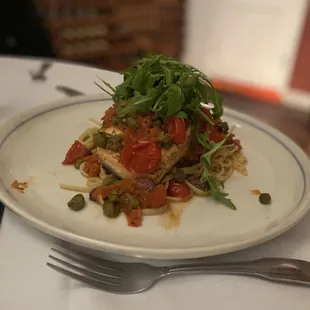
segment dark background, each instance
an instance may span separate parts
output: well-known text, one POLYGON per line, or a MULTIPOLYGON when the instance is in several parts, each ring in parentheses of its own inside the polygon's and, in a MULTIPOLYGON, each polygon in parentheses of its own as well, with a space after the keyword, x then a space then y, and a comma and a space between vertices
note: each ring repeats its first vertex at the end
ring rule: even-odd
POLYGON ((184 0, 81 0, 77 1, 69 0, 62 1, 38 0, 34 1, 28 0, 0 0, 0 54, 52 57, 59 59, 95 65, 95 66, 120 72, 137 59, 149 53, 160 53, 179 58, 182 50, 184 4, 184 0))
POLYGON ((27 0, 0 0, 0 53, 5 54, 50 57, 56 57, 48 33, 39 17, 37 13, 35 4, 31 1, 27 0))

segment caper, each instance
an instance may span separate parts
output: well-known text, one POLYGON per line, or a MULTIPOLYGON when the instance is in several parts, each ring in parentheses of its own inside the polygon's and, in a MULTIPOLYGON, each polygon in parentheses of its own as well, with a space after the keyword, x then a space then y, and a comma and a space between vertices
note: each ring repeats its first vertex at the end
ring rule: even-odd
POLYGON ((177 182, 184 182, 186 180, 186 176, 184 172, 180 170, 177 170, 175 174, 174 175, 174 180, 177 182))
POLYGON ((81 164, 85 161, 82 157, 81 159, 78 159, 74 164, 75 168, 78 169, 79 169, 81 164))
POLYGON ((132 196, 129 198, 129 202, 132 208, 138 208, 140 204, 139 205, 139 201, 136 197, 132 196))
POLYGON ((103 211, 104 215, 108 217, 109 218, 115 218, 120 215, 121 211, 120 206, 119 204, 116 204, 110 201, 105 201, 103 205, 103 211))
POLYGON ((262 193, 259 195, 259 199, 260 203, 266 205, 271 203, 271 197, 269 193, 262 193))
POLYGON ((137 125, 137 121, 136 119, 132 117, 128 117, 127 119, 127 123, 128 127, 133 129, 137 128, 138 124, 137 125))
POLYGON ((107 140, 105 134, 102 132, 99 131, 93 136, 93 140, 96 147, 105 148, 107 144, 107 140))
POLYGON ((78 211, 82 210, 85 206, 85 200, 83 195, 82 194, 78 194, 73 197, 72 198, 67 204, 67 205, 70 209, 74 211, 78 211))
POLYGON ((112 202, 113 202, 117 201, 118 197, 118 194, 115 192, 111 192, 108 197, 108 200, 112 202))

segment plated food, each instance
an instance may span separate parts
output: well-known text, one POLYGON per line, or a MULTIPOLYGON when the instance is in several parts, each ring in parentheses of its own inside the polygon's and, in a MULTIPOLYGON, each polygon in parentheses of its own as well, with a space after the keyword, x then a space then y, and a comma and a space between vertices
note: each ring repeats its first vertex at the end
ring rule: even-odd
MULTIPOLYGON (((116 218, 122 213, 126 215, 129 226, 141 227, 143 215, 157 215, 165 213, 174 201, 188 201, 195 195, 208 196, 233 210, 237 209, 235 205, 224 191, 224 183, 235 171, 247 176, 246 158, 243 154, 240 140, 235 139, 232 128, 222 119, 223 113, 222 99, 205 74, 190 66, 185 65, 172 58, 159 55, 141 59, 136 65, 129 68, 124 72, 124 81, 114 88, 104 80, 99 86, 113 98, 114 104, 96 119, 89 119, 94 125, 80 134, 66 153, 63 165, 73 165, 87 180, 85 187, 64 184, 60 184, 61 188, 83 192, 89 192, 89 198, 102 206, 104 214, 110 218, 116 218)), ((79 210, 86 204, 79 194, 69 202, 73 209, 79 210), (81 208, 77 205, 80 201, 81 208)))
MULTIPOLYGON (((241 139, 248 162, 248 176, 244 177, 238 173, 234 173, 225 183, 225 190, 237 207, 237 211, 229 209, 211 197, 195 196, 185 203, 167 200, 169 204, 168 210, 161 216, 143 216, 143 226, 137 229, 128 226, 126 217, 122 214, 116 219, 104 217, 101 205, 89 201, 88 194, 81 191, 75 193, 58 188, 60 183, 75 185, 81 185, 83 190, 92 191, 85 184, 89 180, 84 177, 71 165, 60 165, 64 158, 65 151, 69 148, 70 142, 88 127, 88 117, 99 119, 115 102, 101 94, 91 96, 68 98, 42 105, 22 113, 2 126, 0 132, 0 200, 11 210, 29 223, 43 232, 85 248, 123 255, 156 259, 176 259, 191 258, 222 254, 250 247, 274 238, 296 224, 309 211, 310 173, 309 158, 295 143, 275 129, 245 114, 226 108, 224 120, 231 124, 236 124, 235 134, 241 139), (167 222, 179 210, 183 211, 178 225, 170 228, 166 226, 167 222), (270 204, 262 205, 259 200, 260 194, 269 193, 273 196, 270 204), (27 182, 28 187, 22 192, 11 183, 15 180, 19 183, 27 182), (67 202, 72 209, 82 210, 77 213, 66 207, 67 202), (75 194, 80 195, 69 203, 75 194)), ((101 76, 108 81, 118 76, 104 71, 101 76)))

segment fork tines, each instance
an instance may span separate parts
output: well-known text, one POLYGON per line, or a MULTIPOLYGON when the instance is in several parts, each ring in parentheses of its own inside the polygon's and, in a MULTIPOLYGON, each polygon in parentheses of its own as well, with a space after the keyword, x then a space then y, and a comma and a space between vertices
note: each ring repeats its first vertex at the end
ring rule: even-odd
POLYGON ((49 258, 58 263, 57 265, 49 262, 48 261, 47 266, 65 275, 98 289, 116 293, 121 293, 122 281, 122 275, 123 271, 120 263, 113 262, 99 258, 94 257, 77 251, 60 250, 56 248, 50 249, 58 255, 63 258, 59 258, 53 255, 49 255, 49 258), (58 265, 64 266, 62 268, 58 265))

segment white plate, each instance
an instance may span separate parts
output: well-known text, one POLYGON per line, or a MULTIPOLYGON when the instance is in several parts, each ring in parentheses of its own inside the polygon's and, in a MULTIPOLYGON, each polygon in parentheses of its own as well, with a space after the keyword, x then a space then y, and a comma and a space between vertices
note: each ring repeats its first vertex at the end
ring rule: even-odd
POLYGON ((87 208, 79 212, 72 212, 65 205, 74 193, 59 189, 59 183, 85 185, 85 179, 71 166, 63 167, 61 163, 68 148, 84 129, 90 125, 88 118, 99 119, 112 102, 97 95, 63 100, 33 109, 8 122, 0 130, 0 199, 14 212, 44 232, 76 244, 90 248, 114 253, 146 258, 169 259, 192 258, 226 253, 256 245, 279 235, 297 223, 309 209, 310 171, 309 159, 297 145, 276 130, 250 117, 228 109, 225 117, 228 122, 238 124, 236 135, 241 139, 245 154, 248 158, 248 176, 233 175, 226 184, 226 188, 239 210, 233 211, 222 205, 216 203, 210 198, 194 198, 184 209, 180 225, 168 230, 164 228, 166 224, 164 217, 146 217, 141 228, 128 228, 124 216, 114 220, 103 217, 101 207, 89 201, 87 208), (273 202, 270 206, 261 205, 256 197, 249 192, 255 188, 271 194, 273 202), (15 179, 22 181, 29 181, 30 186, 23 194, 9 187, 15 179))

